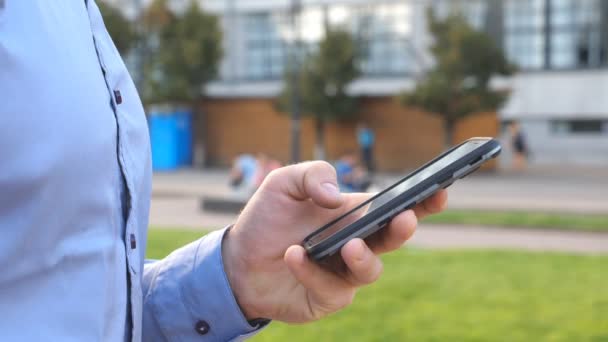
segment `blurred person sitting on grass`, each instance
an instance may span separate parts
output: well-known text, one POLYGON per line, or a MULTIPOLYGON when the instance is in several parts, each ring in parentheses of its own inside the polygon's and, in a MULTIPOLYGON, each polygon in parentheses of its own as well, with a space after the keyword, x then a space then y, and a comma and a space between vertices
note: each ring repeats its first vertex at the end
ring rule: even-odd
POLYGON ((341 190, 345 192, 365 192, 371 186, 371 180, 369 174, 365 168, 360 165, 357 156, 352 152, 347 152, 340 157, 335 163, 335 166, 337 174, 338 183, 341 190))
POLYGON ((358 288, 376 281, 383 269, 378 255, 399 248, 413 233, 419 218, 439 211, 447 204, 445 191, 396 217, 387 228, 364 241, 355 239, 347 243, 340 252, 344 262, 341 268, 325 267, 311 261, 300 244, 303 238, 320 226, 371 197, 367 194, 340 194, 335 169, 325 162, 307 162, 271 171, 232 226, 218 230, 180 248, 161 260, 145 260, 152 175, 148 127, 138 93, 107 31, 95 1, 42 1, 5 0, 0 3, 0 115, 3 119, 0 129, 0 226, 3 232, 0 241, 0 330, 4 341, 216 341, 239 340, 256 333, 271 320, 298 323, 314 321, 350 305, 358 288))
POLYGON ((256 184, 256 175, 258 171, 258 164, 256 158, 250 154, 241 154, 234 158, 230 172, 229 181, 231 188, 237 193, 247 197, 251 196, 257 187, 256 184))

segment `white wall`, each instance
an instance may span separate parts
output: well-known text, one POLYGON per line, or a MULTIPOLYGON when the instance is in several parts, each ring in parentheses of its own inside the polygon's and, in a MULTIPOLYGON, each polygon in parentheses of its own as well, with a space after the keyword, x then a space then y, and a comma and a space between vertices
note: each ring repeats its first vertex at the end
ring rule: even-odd
POLYGON ((569 118, 579 116, 594 118, 608 118, 608 70, 567 71, 558 72, 556 71, 521 73, 514 77, 508 83, 513 92, 509 101, 501 111, 502 117, 506 119, 529 118, 569 118))
MULTIPOLYGON (((565 164, 608 165, 608 132, 596 134, 584 133, 558 133, 551 130, 551 120, 564 120, 582 118, 608 120, 608 70, 594 70, 582 71, 574 71, 521 73, 506 82, 499 82, 503 85, 509 84, 513 92, 509 102, 501 111, 501 117, 506 120, 516 119, 520 121, 532 151, 532 164, 565 164)), ((509 150, 504 159, 509 160, 509 150)), ((508 142, 508 137, 503 138, 508 142)))
MULTIPOLYGON (((559 164, 566 165, 570 164, 591 165, 608 165, 608 134, 571 134, 567 135, 557 134, 551 131, 551 126, 548 120, 525 119, 521 121, 521 125, 531 152, 531 159, 529 163, 539 165, 550 165, 559 164)), ((504 133, 500 140, 504 143, 505 151, 502 161, 505 166, 509 164, 511 156, 511 149, 509 135, 504 133)))

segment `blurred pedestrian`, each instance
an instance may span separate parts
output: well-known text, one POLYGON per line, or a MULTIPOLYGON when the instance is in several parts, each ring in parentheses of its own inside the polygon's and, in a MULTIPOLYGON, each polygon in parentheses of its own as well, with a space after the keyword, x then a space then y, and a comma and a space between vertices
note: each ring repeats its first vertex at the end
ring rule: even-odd
POLYGON ((355 154, 351 152, 347 152, 340 157, 336 162, 335 167, 337 173, 338 183, 341 190, 345 192, 365 192, 371 184, 370 176, 366 169, 360 165, 358 160, 355 154))
POLYGON ((518 121, 513 121, 510 126, 511 142, 512 147, 513 151, 513 169, 520 171, 526 169, 529 155, 529 150, 527 142, 524 134, 518 121))
POLYGON ((368 127, 366 123, 363 122, 358 125, 357 130, 357 140, 360 148, 361 154, 361 159, 364 165, 368 172, 373 173, 375 170, 373 151, 374 146, 375 142, 375 135, 372 129, 368 127))
POLYGON ((255 190, 255 179, 258 166, 257 160, 252 154, 239 154, 233 161, 230 173, 230 185, 236 193, 249 197, 255 190))

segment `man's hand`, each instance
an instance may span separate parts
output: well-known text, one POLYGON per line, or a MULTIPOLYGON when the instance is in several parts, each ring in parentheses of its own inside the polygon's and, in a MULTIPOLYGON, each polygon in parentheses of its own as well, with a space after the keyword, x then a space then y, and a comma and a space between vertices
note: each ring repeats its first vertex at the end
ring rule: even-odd
POLYGON ((447 192, 441 191, 416 207, 395 217, 389 226, 365 240, 353 239, 342 248, 341 253, 344 265, 335 269, 324 267, 308 259, 306 252, 300 244, 306 236, 326 223, 368 199, 371 194, 340 194, 337 186, 335 169, 329 164, 324 162, 307 162, 273 171, 251 199, 233 227, 225 237, 223 249, 224 265, 231 285, 237 300, 247 319, 266 318, 294 323, 301 323, 316 320, 347 306, 352 302, 357 288, 376 281, 380 275, 383 267, 378 255, 399 248, 413 234, 419 219, 429 214, 439 212, 446 206, 447 192))

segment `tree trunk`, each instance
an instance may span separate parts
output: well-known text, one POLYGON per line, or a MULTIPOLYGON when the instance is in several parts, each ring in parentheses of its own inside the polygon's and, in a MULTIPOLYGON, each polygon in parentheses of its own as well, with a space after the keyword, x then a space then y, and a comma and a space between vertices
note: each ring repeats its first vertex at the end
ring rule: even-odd
POLYGON ((446 149, 452 147, 454 143, 454 139, 455 121, 448 119, 447 118, 444 122, 444 144, 446 149))
POLYGON ((315 140, 314 155, 314 159, 319 160, 325 160, 326 156, 325 145, 324 146, 325 138, 325 120, 322 118, 316 118, 315 123, 315 140))

